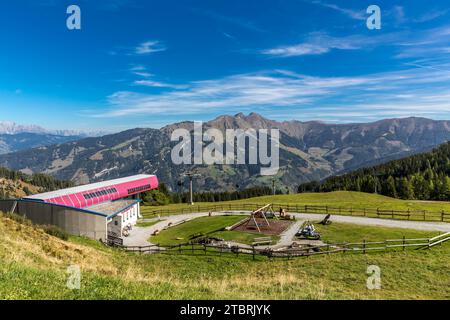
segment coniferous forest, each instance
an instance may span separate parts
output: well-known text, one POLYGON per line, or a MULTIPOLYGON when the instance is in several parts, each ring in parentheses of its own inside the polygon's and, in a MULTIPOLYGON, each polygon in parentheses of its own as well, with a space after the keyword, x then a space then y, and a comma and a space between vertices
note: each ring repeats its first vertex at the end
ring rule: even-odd
MULTIPOLYGON (((206 192, 193 192, 193 202, 215 202, 237 200, 273 194, 273 190, 269 187, 265 186, 254 186, 256 187, 247 188, 242 190, 230 191, 206 192)), ((143 193, 142 198, 144 205, 165 205, 173 203, 188 203, 190 199, 189 191, 180 193, 170 191, 164 183, 160 183, 159 187, 156 189, 148 191, 143 193)), ((282 194, 282 191, 278 189, 274 192, 277 194, 282 194)))
POLYGON ((24 182, 28 183, 37 187, 42 187, 46 191, 50 191, 70 187, 75 185, 72 182, 68 181, 59 180, 49 175, 40 173, 36 173, 31 175, 26 174, 22 172, 8 169, 0 166, 0 178, 10 179, 11 180, 16 181, 20 180, 24 182))
POLYGON ((298 193, 307 192, 325 192, 341 190, 350 191, 358 191, 370 193, 376 193, 396 198, 405 199, 430 200, 450 200, 450 141, 429 152, 423 153, 392 161, 383 164, 357 170, 343 175, 330 177, 322 181, 317 181, 301 184, 298 188, 298 193))

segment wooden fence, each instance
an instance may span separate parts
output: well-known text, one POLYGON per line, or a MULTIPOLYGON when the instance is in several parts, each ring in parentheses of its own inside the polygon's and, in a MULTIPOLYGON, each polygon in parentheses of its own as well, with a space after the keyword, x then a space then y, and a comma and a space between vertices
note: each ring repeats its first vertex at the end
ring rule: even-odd
MULTIPOLYGON (((282 208, 289 212, 304 213, 321 214, 344 215, 383 218, 403 220, 430 221, 450 222, 450 213, 443 211, 413 210, 391 210, 376 208, 349 208, 333 206, 324 206, 296 204, 278 204, 274 203, 272 208, 277 211, 282 208)), ((168 215, 199 212, 237 211, 252 211, 265 205, 260 203, 231 203, 229 204, 195 205, 183 208, 165 209, 159 209, 147 210, 148 207, 142 210, 142 215, 147 218, 158 215, 164 216, 168 215)))
POLYGON ((364 240, 357 242, 311 245, 300 247, 284 248, 279 250, 271 248, 260 248, 253 246, 224 245, 200 244, 188 243, 169 246, 152 245, 146 246, 115 246, 121 249, 129 252, 146 253, 179 254, 195 254, 212 255, 233 254, 237 256, 242 255, 250 256, 254 259, 258 256, 264 256, 270 258, 291 258, 325 254, 355 252, 367 253, 374 251, 392 251, 390 250, 404 251, 408 248, 423 249, 428 249, 450 240, 450 231, 433 238, 423 238, 407 239, 404 237, 401 239, 391 239, 380 241, 375 241, 369 242, 364 240))

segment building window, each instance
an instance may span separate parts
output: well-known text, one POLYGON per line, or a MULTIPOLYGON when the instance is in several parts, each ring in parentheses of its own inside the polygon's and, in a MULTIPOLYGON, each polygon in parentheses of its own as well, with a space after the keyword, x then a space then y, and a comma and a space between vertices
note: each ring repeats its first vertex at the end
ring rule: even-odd
POLYGON ((92 192, 84 194, 83 195, 83 196, 86 200, 94 198, 100 196, 116 193, 117 191, 117 189, 115 188, 111 188, 103 190, 92 192))
POLYGON ((127 190, 128 192, 128 194, 130 194, 144 191, 151 188, 151 185, 150 184, 146 184, 148 185, 144 185, 139 187, 132 188, 127 190))

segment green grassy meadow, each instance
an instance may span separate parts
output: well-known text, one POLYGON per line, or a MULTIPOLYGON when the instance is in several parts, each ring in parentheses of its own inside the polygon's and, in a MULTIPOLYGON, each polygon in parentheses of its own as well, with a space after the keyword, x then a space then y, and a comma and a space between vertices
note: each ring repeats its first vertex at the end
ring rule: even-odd
POLYGON ((399 228, 391 228, 371 226, 365 226, 346 223, 333 223, 329 225, 325 225, 314 224, 316 229, 321 235, 321 240, 327 243, 359 242, 364 240, 368 241, 380 241, 392 239, 402 239, 404 236, 406 239, 427 238, 431 238, 440 234, 439 232, 414 230, 399 228))
POLYGON ((156 219, 158 220, 148 221, 142 221, 138 220, 138 222, 136 224, 137 227, 149 227, 161 221, 162 220, 156 219))
MULTIPOLYGON (((228 241, 234 241, 246 244, 251 244, 255 238, 263 236, 261 234, 236 231, 228 231, 224 230, 225 227, 230 226, 246 218, 242 216, 228 216, 200 217, 162 231, 162 232, 155 236, 150 236, 150 241, 153 243, 157 243, 163 246, 180 244, 189 242, 191 236, 201 233, 201 234, 221 238, 228 241)), ((276 241, 279 237, 271 237, 276 241)))
MULTIPOLYGON (((366 208, 371 209, 400 210, 424 210, 436 212, 444 211, 450 213, 450 202, 438 201, 429 201, 407 200, 396 199, 376 194, 347 191, 336 191, 327 193, 308 193, 268 196, 258 197, 240 200, 219 202, 206 203, 198 202, 193 206, 219 205, 232 204, 267 204, 271 203, 280 204, 291 204, 324 206, 360 209, 366 208)), ((173 204, 164 206, 141 206, 141 213, 145 216, 154 216, 150 211, 157 210, 180 210, 193 208, 188 204, 173 204)))

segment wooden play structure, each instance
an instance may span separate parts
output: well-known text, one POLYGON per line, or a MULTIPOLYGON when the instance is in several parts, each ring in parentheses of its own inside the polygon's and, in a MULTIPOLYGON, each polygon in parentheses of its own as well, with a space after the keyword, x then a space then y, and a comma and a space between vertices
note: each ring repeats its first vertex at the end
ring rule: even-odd
POLYGON ((273 210, 272 204, 268 204, 252 212, 250 217, 244 225, 246 229, 255 228, 261 233, 261 229, 270 229, 270 224, 267 218, 269 216, 275 218, 276 218, 276 216, 273 210))
POLYGON ((233 230, 246 232, 250 232, 262 234, 269 236, 278 235, 288 228, 292 221, 286 218, 287 215, 281 217, 273 211, 273 204, 267 204, 251 212, 249 217, 228 228, 228 230, 233 230))

